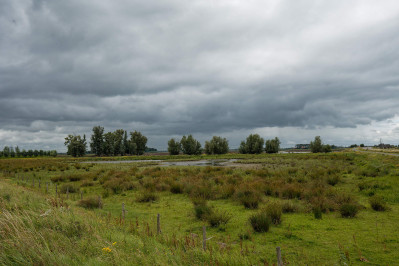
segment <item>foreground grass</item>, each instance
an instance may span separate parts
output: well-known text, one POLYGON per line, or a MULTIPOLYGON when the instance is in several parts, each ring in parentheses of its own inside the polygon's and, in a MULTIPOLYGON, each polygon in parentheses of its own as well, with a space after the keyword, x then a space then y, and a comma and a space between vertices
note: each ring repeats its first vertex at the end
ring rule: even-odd
POLYGON ((399 218, 399 162, 398 158, 374 154, 343 153, 345 154, 316 155, 310 154, 264 155, 241 158, 243 163, 253 168, 229 167, 161 167, 135 164, 102 165, 90 164, 82 165, 66 159, 62 160, 41 159, 3 160, 0 164, 4 177, 0 182, 0 264, 96 264, 114 264, 201 265, 206 264, 259 265, 276 263, 275 248, 281 245, 284 262, 292 264, 359 264, 367 261, 373 264, 393 265, 399 260, 399 240, 396 222, 399 218), (293 213, 283 213, 283 224, 271 227, 268 233, 254 233, 248 222, 250 216, 276 202, 282 204, 289 202, 297 207, 293 213), (232 219, 224 226, 211 228, 207 222, 196 218, 193 209, 192 199, 198 195, 206 197, 208 205, 217 211, 230 213, 232 219), (62 194, 55 198, 55 184, 60 188, 66 185, 72 185, 82 192, 84 198, 102 196, 103 209, 86 210, 78 206, 80 193, 62 194), (261 195, 258 208, 254 210, 245 208, 235 196, 242 190, 248 188, 261 195), (359 212, 355 218, 342 218, 338 211, 341 198, 358 204, 359 212), (374 195, 383 196, 390 209, 384 212, 374 211, 369 204, 369 198, 374 195), (207 224, 208 252, 202 251, 201 228, 207 224), (153 193, 157 199, 144 203, 136 201, 146 191, 153 193), (325 208, 322 219, 315 219, 312 212, 314 206, 325 208), (156 215, 161 214, 162 236, 156 236, 156 215), (182 187, 181 194, 171 194, 171 187, 177 183, 182 187), (121 204, 125 202, 126 214, 125 222, 121 218, 121 204), (52 180, 47 194, 44 184, 52 180), (42 182, 39 190, 38 179, 42 182), (36 181, 33 189, 32 179, 36 181))

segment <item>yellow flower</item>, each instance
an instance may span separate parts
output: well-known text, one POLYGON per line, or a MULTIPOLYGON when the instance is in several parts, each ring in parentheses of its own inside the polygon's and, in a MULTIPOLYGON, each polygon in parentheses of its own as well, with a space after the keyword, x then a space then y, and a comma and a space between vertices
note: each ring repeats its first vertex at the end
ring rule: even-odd
POLYGON ((117 242, 115 242, 112 244, 113 246, 117 244, 117 242))
POLYGON ((104 247, 106 248, 102 248, 102 251, 105 253, 110 253, 112 250, 108 247, 104 247))

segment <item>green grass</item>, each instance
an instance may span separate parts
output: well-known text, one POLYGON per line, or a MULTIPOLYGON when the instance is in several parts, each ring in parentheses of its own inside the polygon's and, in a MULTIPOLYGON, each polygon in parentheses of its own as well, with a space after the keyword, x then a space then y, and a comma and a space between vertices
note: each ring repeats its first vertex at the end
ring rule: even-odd
MULTIPOLYGON (((377 154, 334 153, 330 154, 286 154, 247 156, 235 155, 214 156, 211 158, 241 158, 236 167, 160 167, 138 163, 104 164, 80 164, 69 158, 41 159, 0 160, 0 224, 16 225, 22 233, 0 231, 0 264, 128 264, 133 261, 137 264, 183 265, 200 264, 260 265, 266 263, 275 264, 275 247, 281 246, 284 261, 291 264, 360 264, 363 258, 374 264, 392 265, 399 261, 397 227, 399 216, 399 158, 377 154), (268 206, 288 206, 289 212, 282 211, 282 224, 271 224, 268 233, 254 233, 249 221, 251 215, 266 210, 268 206), (211 227, 206 220, 197 219, 191 197, 203 197, 212 209, 228 215, 230 219, 222 226, 211 227), (240 203, 240 191, 253 191, 262 195, 257 209, 249 209, 240 203), (78 206, 81 191, 84 199, 101 196, 103 209, 87 210, 78 206), (46 195, 46 185, 51 179, 58 180, 58 192, 62 185, 69 184, 78 187, 77 193, 70 193, 68 201, 64 193, 55 198, 55 183, 51 183, 46 195), (379 212, 372 209, 368 199, 374 195, 382 196, 388 207, 387 211, 379 212), (356 205, 359 210, 355 218, 341 218, 340 206, 348 203, 356 205), (201 240, 203 225, 207 225, 208 246, 210 250, 203 252, 201 240), (142 203, 137 200, 144 192, 156 195, 156 199, 142 203), (158 213, 161 217, 162 236, 156 236, 156 219, 158 213), (313 208, 323 210, 322 219, 314 219, 313 208), (121 221, 123 202, 126 210, 125 223, 121 221), (108 253, 101 251, 106 246, 113 250, 108 253), (179 193, 171 193, 172 187, 178 187, 179 193), (243 231, 251 235, 242 240, 243 231), (32 189, 32 177, 37 181, 32 189), (37 188, 40 177, 41 189, 37 188), (48 210, 50 214, 42 217, 48 210), (41 250, 37 254, 32 250, 41 250)), ((166 157, 175 160, 198 158, 185 156, 166 157)), ((93 159, 81 157, 80 161, 93 159)))

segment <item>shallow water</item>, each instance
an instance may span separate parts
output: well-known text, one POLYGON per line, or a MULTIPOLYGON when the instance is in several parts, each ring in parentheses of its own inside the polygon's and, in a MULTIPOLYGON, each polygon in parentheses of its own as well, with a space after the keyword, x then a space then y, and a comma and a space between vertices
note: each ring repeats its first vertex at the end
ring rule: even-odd
POLYGON ((154 162, 159 163, 159 166, 225 166, 238 160, 236 159, 224 159, 226 160, 220 159, 222 160, 208 160, 186 161, 180 161, 172 162, 160 160, 130 160, 108 161, 90 161, 82 162, 80 163, 107 164, 130 163, 149 162, 154 162))

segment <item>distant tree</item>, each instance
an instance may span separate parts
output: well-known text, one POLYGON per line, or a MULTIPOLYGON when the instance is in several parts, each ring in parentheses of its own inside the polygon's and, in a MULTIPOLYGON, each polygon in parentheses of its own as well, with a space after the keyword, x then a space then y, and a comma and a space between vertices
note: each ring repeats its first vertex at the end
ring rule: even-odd
POLYGON ((123 129, 119 129, 114 132, 113 131, 114 137, 114 155, 123 155, 124 153, 124 145, 123 141, 124 133, 125 132, 123 129))
POLYGON ((360 144, 360 147, 365 147, 365 145, 364 144, 360 144))
POLYGON ((20 157, 21 156, 21 152, 18 146, 16 146, 15 151, 17 157, 20 157))
POLYGON ((201 145, 196 139, 195 140, 191 134, 188 137, 184 136, 183 136, 180 142, 181 146, 181 149, 184 154, 191 155, 198 155, 202 153, 201 145))
POLYGON ((178 155, 180 151, 181 147, 180 148, 180 143, 173 138, 168 141, 168 151, 170 155, 178 155))
POLYGON ((213 136, 213 137, 210 141, 206 141, 205 144, 205 153, 208 154, 224 154, 228 153, 229 149, 229 147, 228 142, 226 138, 222 138, 218 136, 213 136))
POLYGON ((251 134, 247 137, 246 142, 242 141, 240 145, 239 152, 245 154, 259 154, 263 152, 264 139, 262 138, 257 134, 251 134))
POLYGON ((332 152, 332 150, 331 146, 327 144, 328 145, 322 145, 322 150, 321 151, 325 153, 332 152))
POLYGON ((4 151, 0 150, 0 157, 3 157, 3 152, 4 151))
POLYGON ((21 152, 21 156, 23 157, 27 157, 27 152, 24 148, 21 152))
POLYGON ((108 132, 104 134, 104 140, 102 150, 104 155, 109 156, 114 155, 115 141, 114 135, 112 132, 108 132))
POLYGON ((5 146, 3 149, 3 156, 5 157, 9 157, 10 155, 10 147, 9 146, 5 146))
POLYGON ((280 145, 281 143, 278 137, 276 137, 273 139, 267 140, 265 145, 265 149, 266 153, 278 153, 279 149, 280 149, 280 145))
POLYGON ((124 150, 123 155, 128 154, 130 154, 129 143, 127 136, 127 132, 125 130, 124 133, 123 144, 123 148, 124 150))
POLYGON ((92 128, 93 133, 91 136, 91 142, 90 144, 91 150, 96 156, 100 156, 103 154, 103 150, 102 149, 104 145, 104 127, 98 126, 96 126, 92 128))
POLYGON ((131 153, 136 155, 140 155, 144 154, 146 148, 147 138, 139 132, 137 131, 133 131, 135 132, 130 132, 131 137, 130 140, 130 145, 131 153))
POLYGON ((320 136, 316 136, 314 140, 310 142, 310 148, 312 153, 318 153, 322 151, 322 142, 320 136))
POLYGON ((48 152, 48 155, 54 157, 56 157, 58 154, 56 150, 52 150, 48 152))
POLYGON ((30 149, 27 151, 27 157, 32 157, 34 155, 34 151, 30 149))
POLYGON ((33 154, 35 157, 39 156, 39 151, 35 149, 33 152, 33 154))
POLYGON ((10 147, 10 157, 14 158, 16 155, 16 154, 13 147, 10 147))
MULTIPOLYGON (((85 155, 86 151, 86 145, 87 147, 86 141, 85 134, 83 138, 79 135, 68 135, 65 139, 64 145, 68 146, 67 147, 67 154, 72 156, 75 157, 79 157, 85 155)), ((29 150, 28 153, 29 155, 29 150)))
POLYGON ((39 156, 44 156, 45 154, 46 153, 42 150, 39 150, 39 156))

